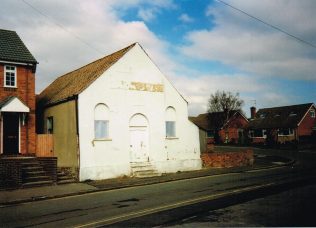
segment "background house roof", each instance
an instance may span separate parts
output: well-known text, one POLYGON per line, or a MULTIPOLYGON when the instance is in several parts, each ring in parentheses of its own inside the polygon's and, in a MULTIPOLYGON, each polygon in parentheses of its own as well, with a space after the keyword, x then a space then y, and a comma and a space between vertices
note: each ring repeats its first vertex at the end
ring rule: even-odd
POLYGON ((85 89, 100 76, 115 63, 129 51, 136 43, 131 45, 114 53, 97 60, 82 67, 78 69, 59 77, 53 82, 44 90, 39 94, 38 99, 39 105, 51 105, 71 98, 81 93, 85 89))
POLYGON ((15 31, 12 31, 0 29, 0 60, 5 61, 13 62, 28 63, 37 64, 36 60, 15 31))
POLYGON ((207 113, 201 114, 196 117, 189 117, 190 120, 196 125, 200 128, 204 130, 214 130, 217 128, 222 128, 228 121, 229 123, 229 119, 237 113, 239 113, 238 111, 234 110, 228 112, 228 120, 227 122, 225 121, 226 117, 224 112, 219 112, 207 113))
POLYGON ((258 110, 254 119, 250 121, 248 127, 251 129, 260 129, 283 128, 294 128, 296 127, 313 104, 314 103, 306 103, 308 104, 303 104, 288 106, 276 107, 270 108, 266 108, 258 110))

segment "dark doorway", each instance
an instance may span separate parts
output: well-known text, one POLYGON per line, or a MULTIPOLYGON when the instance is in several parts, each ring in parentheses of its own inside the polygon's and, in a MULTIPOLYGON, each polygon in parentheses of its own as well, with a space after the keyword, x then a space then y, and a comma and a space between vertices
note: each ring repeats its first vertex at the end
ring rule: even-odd
POLYGON ((19 152, 19 114, 17 113, 3 113, 3 153, 7 155, 10 154, 18 154, 19 152))

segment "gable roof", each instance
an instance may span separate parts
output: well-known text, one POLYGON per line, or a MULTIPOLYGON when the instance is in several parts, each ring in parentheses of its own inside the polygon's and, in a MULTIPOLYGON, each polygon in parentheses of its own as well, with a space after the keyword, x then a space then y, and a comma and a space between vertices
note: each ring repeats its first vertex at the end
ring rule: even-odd
POLYGON ((196 125, 200 128, 207 131, 208 130, 214 130, 219 127, 219 128, 223 128, 226 124, 230 122, 231 118, 237 114, 239 114, 247 120, 240 112, 236 110, 231 110, 233 111, 229 111, 228 116, 228 120, 229 121, 225 122, 225 113, 223 112, 219 112, 207 113, 201 114, 196 117, 189 117, 190 120, 196 125))
POLYGON ((3 112, 30 112, 30 110, 28 106, 22 101, 17 97, 15 96, 8 96, 10 97, 6 97, 4 100, 0 101, 0 111, 3 112))
POLYGON ((37 64, 37 62, 33 55, 31 53, 27 48, 16 32, 2 29, 0 29, 0 61, 17 62, 22 63, 26 63, 37 64))
POLYGON ((50 105, 54 104, 70 99, 75 96, 81 93, 85 89, 92 83, 121 58, 132 48, 137 44, 135 43, 127 47, 109 55, 97 60, 82 67, 78 69, 59 77, 53 82, 45 89, 39 94, 38 99, 40 105, 50 105))
POLYGON ((250 121, 248 127, 251 129, 260 129, 283 128, 293 128, 297 127, 308 111, 312 106, 316 106, 312 103, 308 103, 304 104, 300 104, 296 105, 268 108, 260 109, 256 114, 254 119, 250 121))

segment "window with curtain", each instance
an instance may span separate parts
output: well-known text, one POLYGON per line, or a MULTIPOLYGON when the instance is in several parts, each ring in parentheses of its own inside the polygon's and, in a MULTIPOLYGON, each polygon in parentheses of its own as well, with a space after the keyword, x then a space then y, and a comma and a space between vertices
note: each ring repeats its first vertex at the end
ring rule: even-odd
POLYGON ((99 104, 95 107, 94 120, 94 138, 97 139, 108 139, 109 137, 109 108, 104 104, 99 104))

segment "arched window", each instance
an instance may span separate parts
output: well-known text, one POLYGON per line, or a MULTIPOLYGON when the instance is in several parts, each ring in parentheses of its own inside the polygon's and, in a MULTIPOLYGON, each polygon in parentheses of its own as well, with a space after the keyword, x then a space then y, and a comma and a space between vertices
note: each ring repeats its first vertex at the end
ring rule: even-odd
POLYGON ((109 108, 104 104, 97 104, 94 111, 94 127, 95 139, 108 139, 109 137, 109 108))
POLYGON ((171 138, 176 137, 176 112, 174 108, 170 106, 166 109, 166 138, 171 138))

